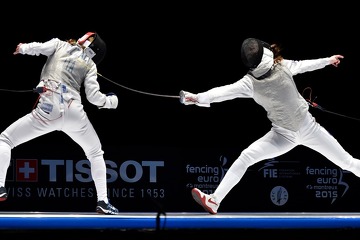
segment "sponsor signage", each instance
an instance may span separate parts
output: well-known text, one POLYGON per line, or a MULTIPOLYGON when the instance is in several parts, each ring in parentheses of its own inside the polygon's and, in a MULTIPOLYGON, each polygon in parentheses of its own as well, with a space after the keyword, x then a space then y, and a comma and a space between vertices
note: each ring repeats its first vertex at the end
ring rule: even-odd
MULTIPOLYGON (((108 192, 110 201, 122 211, 157 212, 193 212, 204 211, 194 201, 191 196, 191 189, 195 187, 207 193, 213 193, 232 163, 240 153, 237 149, 230 149, 224 148, 214 149, 200 148, 196 149, 160 147, 156 148, 140 147, 137 152, 123 147, 112 149, 106 157, 108 192)), ((320 155, 306 149, 300 148, 274 159, 267 159, 249 167, 243 178, 230 192, 220 205, 219 212, 268 212, 289 212, 316 211, 333 212, 342 211, 358 211, 358 191, 360 183, 359 179, 350 172, 341 169, 320 155)), ((43 158, 38 154, 27 153, 29 156, 21 156, 17 153, 12 159, 8 172, 6 187, 9 193, 8 199, 0 204, 0 211, 44 211, 89 212, 94 211, 96 204, 96 193, 91 174, 90 162, 86 159, 71 159, 71 154, 63 158, 43 158)))

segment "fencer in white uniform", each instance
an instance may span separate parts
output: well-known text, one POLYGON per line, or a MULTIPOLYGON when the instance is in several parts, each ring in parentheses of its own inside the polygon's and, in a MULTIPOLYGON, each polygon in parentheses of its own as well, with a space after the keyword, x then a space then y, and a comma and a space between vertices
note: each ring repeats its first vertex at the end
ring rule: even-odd
POLYGON ((254 38, 250 38, 243 41, 241 52, 241 57, 244 65, 250 69, 247 74, 233 84, 217 87, 201 93, 195 94, 185 91, 180 92, 182 104, 189 105, 193 104, 204 107, 210 107, 210 103, 216 103, 237 98, 251 98, 265 109, 268 119, 272 122, 272 127, 269 132, 242 151, 240 155, 232 164, 218 186, 212 194, 206 194, 196 188, 192 189, 192 195, 195 201, 211 214, 216 214, 221 202, 235 185, 241 180, 248 167, 260 161, 277 157, 300 145, 308 147, 318 152, 338 166, 355 174, 360 178, 360 161, 349 154, 332 135, 327 132, 314 118, 308 110, 310 105, 300 94, 293 79, 293 75, 321 69, 328 65, 332 65, 337 67, 343 57, 342 55, 335 55, 325 58, 297 61, 284 59, 280 53, 280 48, 276 44, 270 45, 260 40, 254 38))
POLYGON ((12 149, 28 141, 54 131, 62 131, 81 146, 91 166, 91 173, 97 193, 97 204, 96 211, 101 214, 117 214, 118 210, 110 204, 107 194, 107 180, 106 169, 101 142, 83 107, 79 88, 84 85, 85 94, 88 101, 101 109, 117 109, 118 99, 114 93, 105 94, 101 92, 97 77, 97 66, 103 59, 107 49, 105 43, 96 32, 89 32, 77 40, 72 39, 65 41, 55 38, 45 42, 19 43, 13 55, 24 54, 37 56, 45 55, 47 60, 43 67, 36 90, 40 94, 36 107, 29 113, 16 121, 3 131, 0 136, 0 201, 7 200, 8 195, 5 187, 7 171, 10 163, 12 149))

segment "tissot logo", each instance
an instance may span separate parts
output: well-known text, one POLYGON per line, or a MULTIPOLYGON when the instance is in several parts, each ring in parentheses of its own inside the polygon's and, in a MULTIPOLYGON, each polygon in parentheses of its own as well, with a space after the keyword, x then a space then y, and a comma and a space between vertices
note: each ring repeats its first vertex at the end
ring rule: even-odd
POLYGON ((16 181, 19 182, 37 182, 38 180, 38 160, 36 159, 16 159, 16 181))

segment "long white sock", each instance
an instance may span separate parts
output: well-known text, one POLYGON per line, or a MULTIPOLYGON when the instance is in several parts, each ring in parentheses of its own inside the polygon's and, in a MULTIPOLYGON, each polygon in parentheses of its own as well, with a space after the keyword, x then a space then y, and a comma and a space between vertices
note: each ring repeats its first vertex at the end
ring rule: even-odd
POLYGON ((108 204, 107 189, 106 167, 104 159, 101 157, 97 157, 92 159, 91 160, 91 172, 92 176, 95 186, 97 194, 97 200, 99 201, 103 201, 108 204))
POLYGON ((3 142, 0 142, 0 186, 5 186, 6 177, 8 168, 10 164, 11 154, 11 147, 7 144, 3 142))
POLYGON ((224 177, 213 194, 213 196, 218 204, 223 200, 230 191, 241 179, 245 172, 244 170, 239 171, 239 169, 238 168, 236 173, 233 172, 233 168, 230 168, 226 173, 224 177))

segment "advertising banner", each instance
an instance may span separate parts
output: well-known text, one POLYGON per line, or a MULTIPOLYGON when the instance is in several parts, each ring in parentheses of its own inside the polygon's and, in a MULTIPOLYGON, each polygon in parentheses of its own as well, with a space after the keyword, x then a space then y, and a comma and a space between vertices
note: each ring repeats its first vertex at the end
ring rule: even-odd
MULTIPOLYGON (((230 166, 240 154, 239 149, 193 147, 189 148, 137 146, 119 146, 108 149, 105 160, 107 167, 108 194, 111 202, 123 212, 203 212, 203 209, 191 198, 191 189, 195 187, 206 193, 213 193, 230 166)), ((341 169, 317 153, 302 147, 298 147, 288 153, 277 158, 260 161, 249 168, 240 182, 233 188, 220 205, 219 212, 295 212, 312 211, 317 212, 360 211, 358 190, 360 186, 360 181, 350 172, 341 169)), ((8 199, 0 204, 0 211, 37 211, 94 212, 96 204, 96 193, 91 176, 90 163, 87 159, 79 158, 72 158, 71 152, 58 154, 66 157, 61 158, 48 154, 28 152, 24 155, 17 153, 13 157, 8 172, 6 187, 9 194, 8 199), (46 159, 40 155, 47 155, 46 159)))

